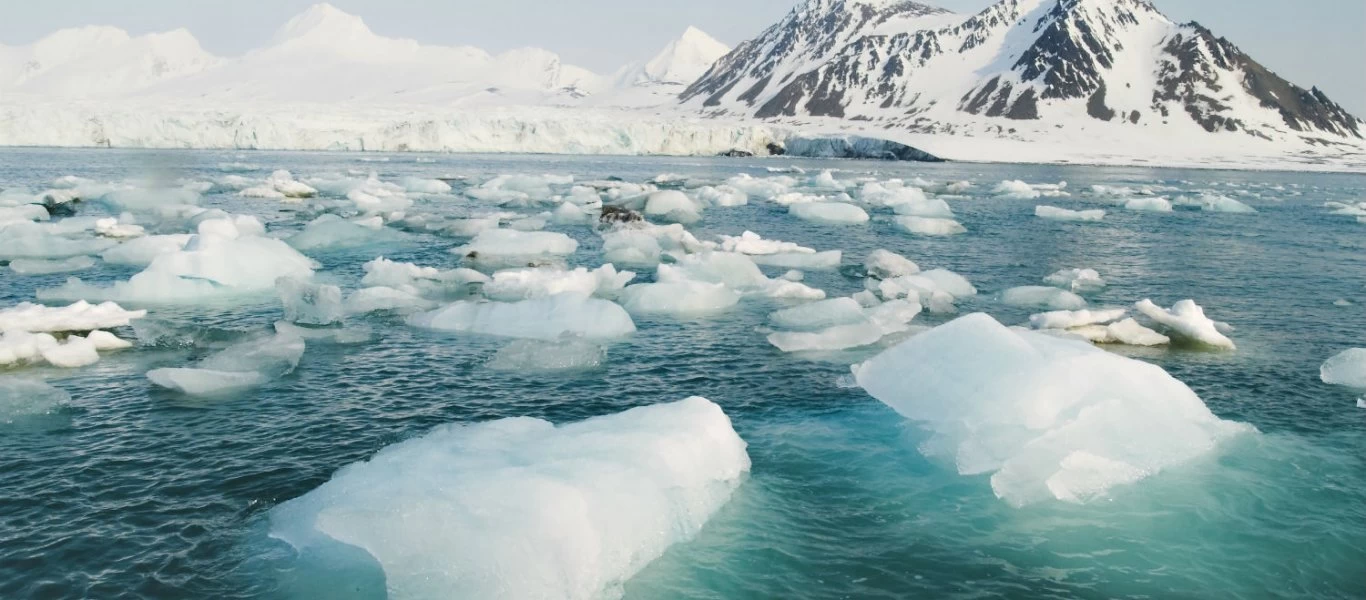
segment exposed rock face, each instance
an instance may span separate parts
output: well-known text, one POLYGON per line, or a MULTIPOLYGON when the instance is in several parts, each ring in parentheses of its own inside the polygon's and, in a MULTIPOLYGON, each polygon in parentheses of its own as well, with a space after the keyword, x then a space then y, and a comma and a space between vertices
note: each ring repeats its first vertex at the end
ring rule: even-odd
POLYGON ((1316 89, 1305 90, 1281 78, 1199 24, 1175 24, 1146 0, 1003 0, 976 15, 963 16, 920 3, 889 0, 808 0, 775 25, 725 56, 682 94, 681 99, 712 113, 774 118, 824 117, 866 121, 886 127, 925 130, 965 123, 1036 121, 1068 127, 1094 120, 1140 127, 1187 119, 1208 132, 1240 132, 1269 139, 1295 135, 1362 138, 1363 123, 1316 89))

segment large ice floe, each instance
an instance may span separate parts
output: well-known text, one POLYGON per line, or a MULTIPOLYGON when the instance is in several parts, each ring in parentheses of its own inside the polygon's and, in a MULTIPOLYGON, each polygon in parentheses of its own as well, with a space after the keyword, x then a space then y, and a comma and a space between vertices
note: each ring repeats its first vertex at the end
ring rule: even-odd
POLYGON ((315 263, 281 240, 265 237, 265 227, 254 217, 238 216, 228 218, 204 220, 198 224, 198 232, 181 249, 156 255, 146 269, 126 281, 115 282, 112 286, 95 286, 74 278, 61 287, 37 290, 38 298, 45 300, 108 300, 138 304, 175 304, 263 295, 273 291, 277 280, 282 277, 312 277, 315 263))
POLYGON ((298 365, 305 350, 305 340, 301 337, 288 331, 237 343, 206 358, 193 368, 162 368, 149 371, 146 375, 151 382, 158 386, 193 396, 209 396, 239 392, 260 386, 291 373, 298 365))
POLYGON ((1082 503, 1108 496, 1118 486, 1131 484, 1211 452, 1223 440, 1255 429, 1215 417, 1192 390, 1156 366, 1109 353, 1085 343, 1007 328, 985 314, 972 314, 914 337, 853 368, 858 385, 932 435, 919 447, 925 455, 946 459, 963 475, 988 475, 996 496, 1017 507, 1051 499, 1082 503))
POLYGON ((269 512, 270 535, 294 547, 302 564, 321 564, 330 573, 366 581, 381 581, 390 599, 447 597, 493 599, 557 598, 583 600, 620 596, 622 584, 675 544, 691 540, 740 485, 751 466, 745 446, 721 408, 704 398, 691 398, 681 402, 645 407, 560 426, 526 417, 469 425, 445 425, 417 438, 387 447, 368 460, 345 467, 316 489, 269 512))

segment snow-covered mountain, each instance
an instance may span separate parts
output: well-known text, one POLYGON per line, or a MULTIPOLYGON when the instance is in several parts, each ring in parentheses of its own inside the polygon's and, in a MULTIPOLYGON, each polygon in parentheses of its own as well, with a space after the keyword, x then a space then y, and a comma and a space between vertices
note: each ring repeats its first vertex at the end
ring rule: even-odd
POLYGON ((129 94, 139 92, 160 82, 183 77, 215 67, 221 60, 205 52, 193 36, 184 29, 135 37, 122 30, 112 27, 91 26, 58 31, 30 45, 15 47, 0 46, 0 89, 10 93, 60 97, 85 97, 129 94))
POLYGON ((685 86, 697 80, 719 59, 730 52, 732 48, 694 27, 688 27, 680 38, 671 42, 657 55, 645 63, 629 65, 619 72, 617 79, 619 86, 660 85, 674 85, 685 86))
POLYGON ((1027 139, 1059 130, 1130 128, 1143 136, 1163 132, 1183 135, 1244 133, 1265 140, 1296 139, 1323 142, 1360 139, 1366 126, 1316 89, 1306 90, 1287 82, 1199 24, 1177 24, 1145 0, 1003 0, 975 15, 963 16, 917 2, 897 0, 808 0, 758 37, 735 48, 681 95, 684 102, 713 114, 785 119, 816 117, 838 119, 892 131, 978 135, 993 133, 1027 139))

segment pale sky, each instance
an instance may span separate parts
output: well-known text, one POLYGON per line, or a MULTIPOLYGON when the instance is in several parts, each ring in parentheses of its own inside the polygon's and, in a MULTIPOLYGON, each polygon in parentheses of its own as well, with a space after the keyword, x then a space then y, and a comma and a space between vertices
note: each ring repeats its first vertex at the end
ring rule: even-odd
MULTIPOLYGON (((628 62, 645 59, 692 24, 732 46, 757 34, 792 8, 798 0, 453 0, 331 0, 340 9, 361 16, 376 33, 391 37, 406 37, 433 44, 478 46, 494 52, 524 46, 537 46, 559 53, 567 62, 607 73, 628 62)), ((1314 84, 1359 116, 1366 116, 1366 0, 1155 0, 1156 6, 1176 21, 1199 21, 1287 79, 1306 88, 1314 84)), ((0 44, 27 44, 58 28, 94 24, 116 25, 137 34, 183 27, 189 29, 209 52, 230 57, 265 43, 279 25, 317 0, 0 0, 0 44)), ((991 0, 941 0, 926 2, 961 12, 974 12, 992 4, 991 0)))

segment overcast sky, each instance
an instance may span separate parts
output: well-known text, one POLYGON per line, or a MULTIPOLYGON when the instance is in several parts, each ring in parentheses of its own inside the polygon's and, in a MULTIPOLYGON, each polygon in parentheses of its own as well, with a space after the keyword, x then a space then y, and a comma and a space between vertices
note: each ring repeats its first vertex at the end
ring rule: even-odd
MULTIPOLYGON (((732 45, 752 37, 792 8, 798 0, 403 0, 331 0, 339 8, 362 17, 373 30, 384 36, 413 38, 425 43, 478 46, 494 52, 522 46, 538 46, 560 53, 566 61, 606 73, 630 61, 647 58, 691 24, 732 45)), ((1154 0, 1157 6, 1176 21, 1196 20, 1229 39, 1274 71, 1304 87, 1317 85, 1361 117, 1366 113, 1366 0, 1154 0)), ((231 56, 263 44, 280 25, 316 0, 0 0, 0 44, 26 44, 58 28, 92 24, 116 25, 136 34, 185 27, 212 53, 231 56)), ((974 12, 992 4, 991 0, 942 0, 931 3, 962 12, 974 12)))

